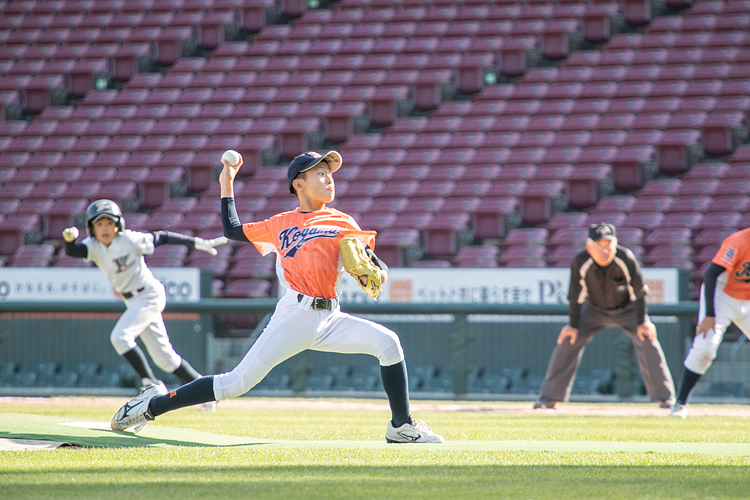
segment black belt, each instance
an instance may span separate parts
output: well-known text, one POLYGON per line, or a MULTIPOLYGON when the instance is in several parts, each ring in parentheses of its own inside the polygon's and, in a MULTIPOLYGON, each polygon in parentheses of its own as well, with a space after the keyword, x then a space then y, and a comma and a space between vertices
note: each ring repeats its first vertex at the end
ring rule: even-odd
MULTIPOLYGON (((330 299, 326 299, 322 297, 314 297, 311 304, 311 308, 318 311, 323 310, 330 310, 332 307, 332 302, 330 299)), ((300 301, 306 296, 300 293, 297 298, 298 298, 298 302, 302 302, 300 301)))
POLYGON ((129 299, 133 297, 136 294, 142 292, 145 288, 146 287, 142 287, 138 289, 133 293, 129 292, 123 292, 122 295, 125 299, 129 299))

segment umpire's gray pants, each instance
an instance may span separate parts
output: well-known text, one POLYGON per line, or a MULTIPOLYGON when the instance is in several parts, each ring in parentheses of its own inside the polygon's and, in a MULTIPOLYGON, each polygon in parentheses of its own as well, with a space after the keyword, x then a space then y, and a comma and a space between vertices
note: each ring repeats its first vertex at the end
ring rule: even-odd
POLYGON ((668 401, 674 398, 674 384, 658 339, 641 341, 636 332, 637 322, 634 303, 622 308, 613 310, 600 309, 586 301, 581 307, 577 340, 572 345, 567 338, 562 344, 555 345, 540 391, 539 397, 558 401, 568 401, 584 349, 593 338, 605 327, 619 327, 628 335, 633 344, 637 360, 649 399, 653 401, 668 401))

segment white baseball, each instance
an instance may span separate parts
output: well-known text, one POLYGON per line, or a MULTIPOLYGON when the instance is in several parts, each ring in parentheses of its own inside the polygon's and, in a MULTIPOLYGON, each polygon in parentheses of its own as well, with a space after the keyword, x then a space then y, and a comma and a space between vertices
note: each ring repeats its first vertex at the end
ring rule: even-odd
POLYGON ((221 159, 226 162, 233 167, 239 163, 240 159, 240 154, 233 150, 226 150, 223 154, 221 159))

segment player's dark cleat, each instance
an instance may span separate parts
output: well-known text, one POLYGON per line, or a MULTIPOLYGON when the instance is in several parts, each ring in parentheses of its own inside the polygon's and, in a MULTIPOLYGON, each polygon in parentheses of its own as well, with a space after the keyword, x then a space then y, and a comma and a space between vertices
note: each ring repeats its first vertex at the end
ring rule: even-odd
POLYGON ((120 408, 111 421, 111 430, 122 431, 131 430, 137 433, 144 427, 149 420, 153 421, 154 417, 149 413, 148 409, 149 403, 152 398, 160 395, 158 387, 153 385, 144 388, 138 396, 127 403, 120 408))
POLYGON ((552 399, 540 397, 533 405, 533 409, 555 409, 557 401, 552 399))
POLYGON ((385 435, 387 443, 444 443, 444 438, 440 435, 436 434, 428 425, 421 421, 415 421, 413 419, 411 423, 406 423, 395 429, 391 421, 388 422, 387 430, 385 435))
POLYGON ((688 414, 688 410, 687 405, 683 405, 675 403, 670 410, 669 417, 681 418, 686 419, 688 414))

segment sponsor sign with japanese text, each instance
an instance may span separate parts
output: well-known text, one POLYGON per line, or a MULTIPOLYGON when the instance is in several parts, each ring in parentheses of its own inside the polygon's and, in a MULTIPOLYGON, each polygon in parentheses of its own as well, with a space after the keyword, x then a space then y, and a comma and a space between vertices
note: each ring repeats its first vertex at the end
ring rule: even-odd
MULTIPOLYGON (((567 304, 567 295, 571 270, 563 268, 495 269, 431 269, 391 268, 390 276, 378 298, 381 302, 512 304, 567 304)), ((670 304, 678 302, 678 270, 665 268, 661 269, 643 269, 644 280, 649 287, 648 304, 670 304)), ((372 299, 364 293, 350 277, 345 275, 342 286, 342 302, 363 302, 372 299)))
MULTIPOLYGON (((120 300, 104 274, 95 268, 0 268, 0 301, 76 301, 103 302, 120 300)), ((197 302, 200 298, 200 270, 196 268, 152 268, 153 275, 164 285, 168 301, 197 302)))

